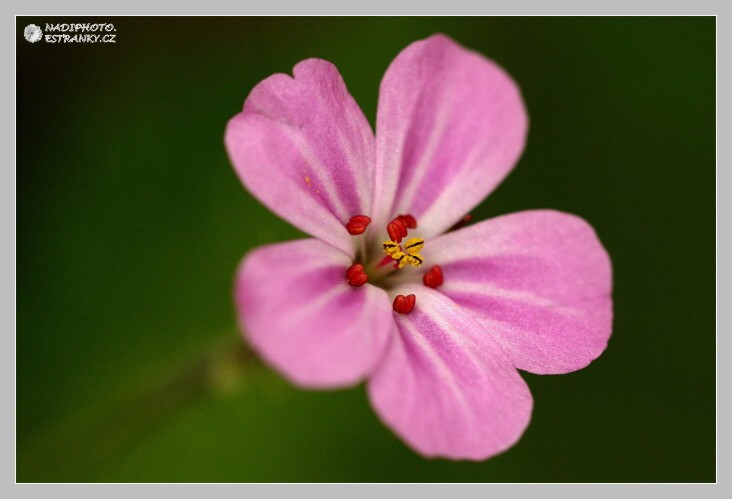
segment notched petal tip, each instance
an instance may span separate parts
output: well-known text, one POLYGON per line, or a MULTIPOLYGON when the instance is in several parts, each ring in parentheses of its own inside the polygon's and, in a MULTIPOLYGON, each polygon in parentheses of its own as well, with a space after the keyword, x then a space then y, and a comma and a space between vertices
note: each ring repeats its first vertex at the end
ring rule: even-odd
POLYGON ((256 85, 247 98, 242 112, 230 120, 226 128, 224 140, 229 157, 242 183, 263 204, 299 229, 332 245, 353 256, 354 243, 345 226, 352 214, 371 213, 374 160, 374 136, 368 122, 348 90, 334 65, 321 59, 308 59, 297 64, 293 70, 294 78, 284 74, 275 74, 256 85))

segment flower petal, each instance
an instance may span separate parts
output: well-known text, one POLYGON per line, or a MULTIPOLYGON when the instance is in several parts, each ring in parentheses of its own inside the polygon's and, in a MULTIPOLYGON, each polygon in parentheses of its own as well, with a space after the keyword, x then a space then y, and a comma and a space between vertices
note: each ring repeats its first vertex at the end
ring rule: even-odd
POLYGON ((436 291, 412 284, 400 286, 397 291, 402 294, 415 294, 417 298, 416 308, 409 314, 396 316, 397 330, 384 358, 369 380, 368 392, 372 405, 386 424, 417 451, 428 457, 442 456, 457 459, 481 460, 506 450, 518 440, 531 419, 532 399, 528 387, 499 347, 472 317, 436 291))
POLYGON ((255 350, 269 363, 297 384, 310 387, 334 387, 356 384, 372 369, 384 351, 393 323, 391 305, 385 291, 369 285, 356 288, 348 285, 345 277, 346 271, 351 262, 344 254, 323 242, 313 239, 309 239, 263 247, 252 252, 244 260, 238 273, 235 290, 235 300, 241 327, 255 350))
POLYGON ((537 210, 521 212, 492 219, 432 240, 425 258, 441 265, 445 283, 438 289, 457 303, 472 311, 478 320, 502 346, 516 367, 538 374, 560 374, 583 368, 604 351, 612 331, 611 264, 607 254, 591 226, 576 216, 554 211, 537 210))
POLYGON ((519 89, 507 73, 493 62, 474 52, 465 49, 444 35, 437 35, 412 44, 402 51, 389 67, 381 83, 377 121, 375 208, 384 207, 378 215, 379 223, 399 213, 410 213, 418 218, 425 237, 442 233, 482 200, 497 186, 513 167, 523 150, 527 128, 527 116, 519 89))
POLYGON ((335 66, 325 60, 309 59, 298 63, 293 69, 294 78, 284 74, 276 74, 259 83, 248 96, 242 112, 230 120, 225 133, 225 141, 230 158, 240 178, 249 191, 271 210, 305 232, 327 242, 353 255, 353 242, 344 225, 352 216, 371 213, 374 151, 374 137, 366 118, 349 93, 335 66))

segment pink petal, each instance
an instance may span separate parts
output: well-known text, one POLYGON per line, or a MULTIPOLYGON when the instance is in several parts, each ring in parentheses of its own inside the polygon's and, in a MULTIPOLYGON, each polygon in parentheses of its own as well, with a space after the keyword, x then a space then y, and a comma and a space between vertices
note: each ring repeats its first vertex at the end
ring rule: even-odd
POLYGON ((401 294, 414 294, 418 297, 415 308, 409 315, 396 315, 397 330, 384 359, 369 380, 368 391, 371 403, 386 425, 420 453, 428 457, 442 456, 448 458, 481 460, 506 450, 518 440, 531 419, 532 399, 528 387, 499 347, 472 317, 439 293, 420 285, 404 285, 397 290, 401 294))
POLYGON ((393 323, 391 305, 385 291, 369 285, 356 288, 347 284, 345 273, 351 262, 344 254, 323 242, 313 239, 309 239, 268 246, 255 250, 246 257, 239 269, 235 290, 235 300, 241 327, 255 350, 268 362, 295 383, 307 387, 335 387, 356 384, 371 370, 384 351, 393 323))
POLYGON ((479 54, 465 49, 444 35, 437 35, 412 44, 402 51, 389 67, 381 84, 377 117, 376 174, 375 208, 383 207, 378 216, 379 223, 399 213, 410 213, 416 216, 425 236, 437 235, 450 227, 488 195, 512 169, 523 150, 527 131, 527 116, 519 89, 507 73, 496 64, 479 54))
POLYGON ((492 219, 431 240, 423 252, 424 258, 441 266, 445 282, 438 290, 474 313, 479 321, 501 345, 517 368, 540 374, 554 374, 570 372, 585 367, 605 350, 612 329, 611 268, 609 257, 591 226, 577 216, 553 211, 526 211, 492 219))
POLYGON ((308 59, 297 64, 293 69, 294 78, 284 74, 275 74, 257 85, 246 100, 243 112, 232 118, 226 129, 225 142, 231 160, 240 178, 249 191, 270 209, 300 229, 353 255, 353 243, 344 226, 353 215, 370 215, 373 178, 374 138, 368 122, 348 91, 338 71, 331 63, 317 59, 308 59))

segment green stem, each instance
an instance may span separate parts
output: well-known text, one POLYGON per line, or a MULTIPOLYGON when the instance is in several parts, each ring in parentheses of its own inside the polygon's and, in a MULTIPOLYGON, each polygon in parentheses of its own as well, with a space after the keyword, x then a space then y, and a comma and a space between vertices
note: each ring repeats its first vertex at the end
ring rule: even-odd
POLYGON ((145 387, 140 393, 125 398, 111 408, 94 413, 82 419, 77 418, 55 429, 52 435, 42 435, 22 447, 18 446, 17 482, 42 481, 46 482, 93 481, 99 470, 118 459, 120 455, 129 451, 149 432, 167 421, 170 417, 208 395, 217 391, 224 390, 236 383, 250 370, 260 365, 254 353, 246 347, 237 334, 206 352, 189 365, 183 368, 167 380, 152 386, 145 387))

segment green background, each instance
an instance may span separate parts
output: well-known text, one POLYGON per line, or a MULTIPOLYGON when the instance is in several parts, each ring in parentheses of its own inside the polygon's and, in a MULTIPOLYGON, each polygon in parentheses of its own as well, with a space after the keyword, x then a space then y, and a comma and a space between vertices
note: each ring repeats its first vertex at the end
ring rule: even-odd
POLYGON ((17 18, 17 481, 265 481, 682 482, 715 481, 715 18, 520 18, 98 18, 115 24, 117 44, 29 44, 21 37, 24 25, 90 21, 86 18, 17 18), (301 236, 255 201, 234 176, 223 146, 223 129, 255 84, 275 72, 288 72, 299 60, 315 56, 335 62, 357 101, 373 124, 380 79, 391 60, 408 43, 440 31, 501 63, 521 86, 531 120, 527 149, 509 178, 473 214, 479 219, 532 208, 553 208, 581 215, 594 226, 613 259, 615 328, 607 351, 584 371, 562 376, 524 375, 535 398, 534 418, 520 442, 504 454, 482 463, 422 459, 378 422, 361 387, 338 391, 307 391, 294 388, 240 346, 231 297, 233 273, 242 255, 260 245, 301 236))

